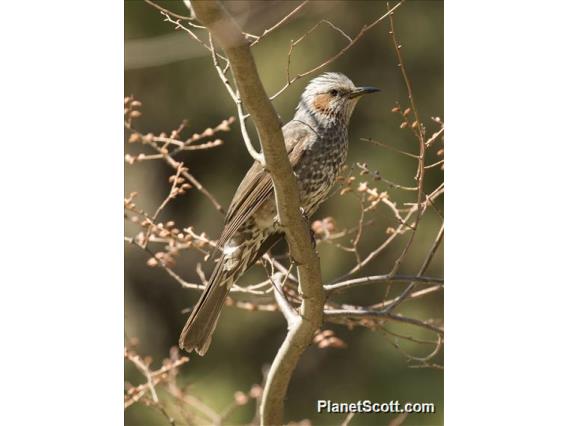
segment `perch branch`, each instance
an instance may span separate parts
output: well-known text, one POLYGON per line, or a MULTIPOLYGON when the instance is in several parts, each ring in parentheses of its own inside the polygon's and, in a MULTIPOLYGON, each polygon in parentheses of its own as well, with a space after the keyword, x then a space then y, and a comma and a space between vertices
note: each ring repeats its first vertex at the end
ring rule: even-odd
POLYGON ((269 372, 260 408, 262 425, 283 424, 283 403, 291 376, 301 355, 311 342, 314 333, 321 325, 323 318, 324 292, 322 285, 319 258, 312 247, 308 224, 301 215, 298 186, 288 158, 278 117, 262 85, 249 45, 235 21, 219 3, 212 1, 196 0, 192 2, 195 13, 200 22, 205 25, 224 51, 230 63, 237 89, 257 128, 267 169, 270 173, 273 183, 277 207, 278 219, 284 229, 291 254, 298 264, 299 287, 302 300, 299 319, 289 330, 286 338, 279 350, 269 372))

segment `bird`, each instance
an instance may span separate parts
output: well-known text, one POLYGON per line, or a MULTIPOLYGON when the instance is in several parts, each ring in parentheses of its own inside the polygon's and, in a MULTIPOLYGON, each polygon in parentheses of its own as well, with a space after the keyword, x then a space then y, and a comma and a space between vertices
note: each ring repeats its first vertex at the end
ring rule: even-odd
MULTIPOLYGON (((259 162, 255 161, 239 185, 227 211, 224 227, 217 244, 220 256, 203 292, 193 309, 180 335, 179 347, 188 352, 194 351, 202 357, 207 352, 225 300, 233 284, 267 251, 284 236, 284 232, 278 223, 274 191, 270 175, 259 162)), ((348 154, 348 125, 356 104, 363 95, 381 91, 373 87, 358 87, 343 73, 329 72, 312 79, 303 91, 293 119, 282 127, 288 157, 298 184, 302 212, 309 219, 330 193, 348 154)))

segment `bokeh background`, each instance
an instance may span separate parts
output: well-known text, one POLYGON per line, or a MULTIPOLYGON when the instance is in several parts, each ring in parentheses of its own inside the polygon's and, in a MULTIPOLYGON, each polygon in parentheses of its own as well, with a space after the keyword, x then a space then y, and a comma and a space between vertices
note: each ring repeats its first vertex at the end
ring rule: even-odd
MULTIPOLYGON (((157 10, 142 1, 125 1, 125 95, 133 95, 143 103, 143 116, 136 121, 138 130, 156 134, 176 128, 183 119, 189 119, 189 135, 215 125, 235 113, 235 107, 213 69, 208 52, 164 19, 157 10)), ((327 324, 348 346, 344 349, 309 349, 302 358, 289 388, 285 414, 286 421, 298 421, 307 418, 315 425, 340 425, 345 414, 316 414, 317 399, 350 402, 365 399, 381 402, 393 400, 436 403, 435 415, 412 414, 405 420, 405 425, 438 425, 443 423, 443 370, 411 367, 405 357, 387 341, 382 333, 364 328, 349 328, 327 324)), ((345 72, 356 84, 380 87, 383 91, 360 101, 351 123, 349 163, 364 162, 390 180, 413 187, 416 165, 414 160, 360 140, 369 137, 408 151, 417 152, 417 143, 410 131, 400 129, 400 117, 390 111, 397 101, 407 107, 406 89, 397 65, 386 19, 366 34, 349 52, 323 70, 345 72)), ((280 313, 250 312, 226 306, 207 357, 193 357, 181 370, 180 380, 195 395, 220 412, 239 390, 245 391, 262 380, 262 368, 270 364, 286 333, 286 323, 280 313)), ((187 315, 181 311, 193 305, 200 294, 182 288, 162 270, 146 266, 147 255, 136 247, 125 245, 125 338, 138 338, 137 352, 153 357, 155 369, 176 344, 187 315)), ((417 104, 429 135, 440 127, 429 118, 443 115, 443 1, 408 1, 395 13, 396 28, 417 104)), ((289 22, 253 49, 254 56, 268 94, 275 93, 284 83, 289 41, 297 38, 322 19, 328 19, 352 36, 387 10, 385 1, 313 1, 289 22)), ((220 133, 225 145, 211 150, 187 152, 178 157, 225 207, 251 163, 235 123, 230 133, 220 133)), ((154 161, 125 166, 125 193, 140 192, 137 205, 152 213, 170 191, 167 179, 173 172, 164 162, 154 161)), ((224 219, 198 191, 192 190, 170 203, 160 218, 175 220, 179 227, 192 226, 216 239, 224 219)), ((224 3, 245 30, 258 35, 286 15, 299 1, 228 1, 224 3)), ((347 41, 324 24, 295 49, 291 63, 291 75, 317 65, 343 47, 347 41)), ((439 229, 440 219, 432 212, 425 214, 413 246, 400 272, 415 275, 439 229)), ((333 215, 339 228, 354 226, 358 219, 358 207, 355 198, 334 196, 317 212, 315 219, 333 215)), ((324 280, 331 280, 353 267, 353 257, 328 245, 319 245, 324 280)), ((396 224, 388 210, 382 207, 369 215, 376 223, 366 230, 361 246, 363 254, 378 246, 386 237, 385 229, 396 224)), ((443 296, 438 294, 405 304, 400 312, 423 319, 443 317, 443 296)), ((154 410, 137 403, 125 411, 126 425, 167 425, 166 419, 154 410)), ((304 77, 273 102, 284 122, 292 118, 299 96, 308 79, 304 77)), ((379 285, 350 291, 336 300, 362 304, 378 303, 385 295, 385 286, 379 285)), ((388 272, 403 246, 404 237, 364 270, 361 276, 388 272)), ((204 259, 191 251, 179 258, 175 270, 188 281, 199 282, 194 266, 204 259)), ((371 415, 357 414, 350 425, 388 424, 395 416, 391 414, 371 415)), ((254 403, 236 410, 226 424, 248 424, 254 416, 254 403)), ((443 181, 443 172, 438 168, 427 171, 426 190, 431 191, 443 181)), ((428 276, 443 276, 443 245, 428 270, 428 276)), ((378 183, 400 205, 416 196, 378 183)), ((418 337, 433 337, 419 329, 394 325, 391 329, 418 337)), ((401 341, 405 350, 415 355, 425 355, 429 348, 401 341)), ((135 384, 143 381, 138 372, 126 363, 126 380, 135 384)), ((264 273, 258 267, 243 278, 244 285, 262 279, 264 273)), ((181 14, 188 14, 181 1, 158 3, 181 14)), ((125 143, 125 153, 138 153, 140 148, 125 143)), ((133 236, 137 230, 127 222, 126 235, 133 236)), ((207 274, 212 269, 212 261, 203 266, 207 274)), ((426 164, 439 160, 431 153, 426 164)), ((442 353, 433 360, 442 365, 442 353)))

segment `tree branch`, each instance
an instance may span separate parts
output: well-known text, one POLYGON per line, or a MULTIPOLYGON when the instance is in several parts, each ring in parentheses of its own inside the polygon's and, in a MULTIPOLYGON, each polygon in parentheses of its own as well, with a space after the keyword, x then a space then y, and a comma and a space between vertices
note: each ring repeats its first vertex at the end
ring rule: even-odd
POLYGON ((292 256, 298 264, 298 275, 302 300, 299 319, 289 330, 286 338, 279 350, 270 370, 261 404, 261 424, 272 425, 282 424, 283 416, 283 402, 291 376, 301 355, 311 342, 314 333, 322 324, 324 299, 319 259, 311 245, 308 225, 301 214, 298 187, 288 158, 278 117, 261 83, 249 45, 235 21, 217 1, 195 0, 192 3, 195 14, 201 23, 206 26, 225 53, 230 63, 238 91, 257 128, 267 169, 270 173, 273 183, 279 221, 285 231, 288 244, 292 256))
POLYGON ((343 291, 355 287, 386 282, 386 283, 399 282, 419 282, 429 284, 434 283, 439 284, 443 284, 443 279, 439 278, 418 276, 398 275, 391 276, 390 274, 370 276, 348 280, 333 284, 324 285, 326 292, 330 293, 343 291))
POLYGON ((277 272, 272 276, 271 280, 275 287, 274 295, 280 309, 286 320, 290 329, 299 319, 298 314, 290 304, 287 299, 283 289, 284 284, 287 278, 283 273, 277 272))

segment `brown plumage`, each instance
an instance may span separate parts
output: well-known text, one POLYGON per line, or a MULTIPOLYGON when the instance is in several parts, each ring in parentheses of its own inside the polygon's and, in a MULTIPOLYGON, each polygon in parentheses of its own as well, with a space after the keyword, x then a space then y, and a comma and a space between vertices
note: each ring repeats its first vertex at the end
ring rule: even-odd
MULTIPOLYGON (((207 286, 193 310, 181 334, 179 344, 182 349, 204 355, 207 351, 225 299, 233 283, 284 235, 276 222, 276 209, 272 184, 270 176, 256 161, 240 183, 226 215, 224 228, 218 241, 222 254, 209 279, 207 286)), ((360 95, 378 90, 371 88, 358 88, 344 75, 336 73, 327 73, 313 80, 304 91, 294 119, 285 125, 282 130, 290 162, 298 180, 301 205, 310 217, 328 194, 347 155, 347 125, 354 107, 360 95)))

